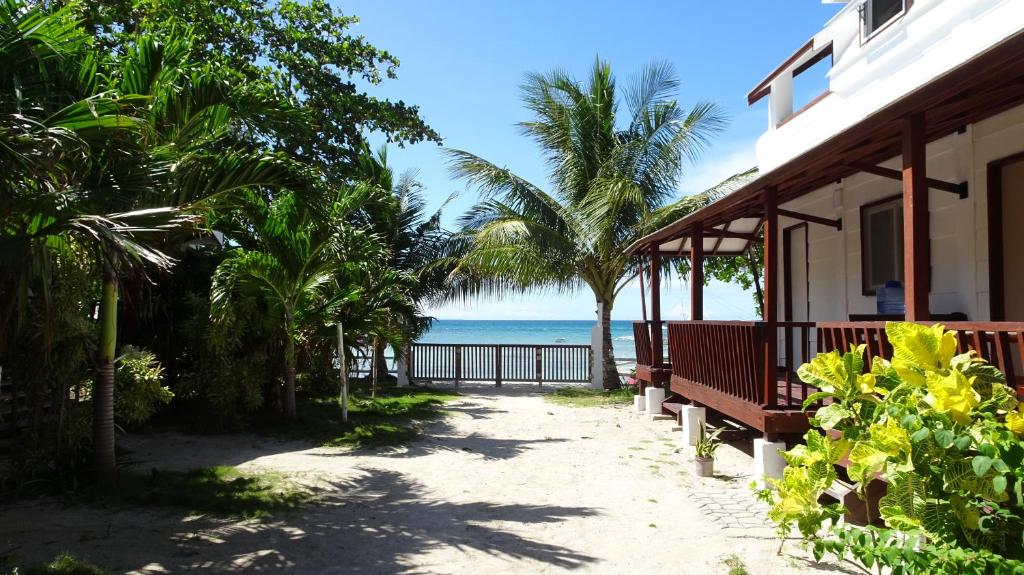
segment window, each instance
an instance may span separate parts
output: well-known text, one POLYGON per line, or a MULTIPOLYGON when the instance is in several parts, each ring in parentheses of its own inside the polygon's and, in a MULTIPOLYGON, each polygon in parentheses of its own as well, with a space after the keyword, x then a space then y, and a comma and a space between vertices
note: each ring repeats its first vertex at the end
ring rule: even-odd
POLYGON ((904 278, 903 249, 903 218, 902 197, 898 197, 861 206, 862 275, 863 294, 872 295, 889 280, 896 280, 902 283, 904 278))
POLYGON ((906 5, 906 0, 866 0, 862 6, 863 34, 864 38, 868 38, 874 34, 891 21, 905 11, 906 5))

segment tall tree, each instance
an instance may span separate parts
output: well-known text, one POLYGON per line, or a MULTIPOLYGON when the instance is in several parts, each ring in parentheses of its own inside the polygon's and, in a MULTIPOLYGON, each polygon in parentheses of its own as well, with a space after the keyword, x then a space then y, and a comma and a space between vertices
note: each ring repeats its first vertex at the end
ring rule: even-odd
MULTIPOLYGON (((422 184, 416 180, 416 173, 410 170, 398 176, 388 164, 386 146, 374 152, 365 145, 357 161, 357 170, 360 180, 381 190, 366 207, 367 225, 380 239, 388 252, 386 269, 407 276, 401 284, 407 286, 408 305, 400 298, 386 297, 381 300, 395 303, 409 313, 399 313, 397 308, 391 315, 392 331, 403 332, 407 341, 413 341, 429 327, 430 320, 421 314, 421 305, 428 301, 437 300, 445 293, 445 273, 433 264, 443 255, 449 235, 441 226, 441 207, 432 212, 428 211, 422 184)), ((378 337, 373 347, 374 374, 387 374, 387 367, 384 355, 386 341, 378 337)), ((393 286, 399 277, 392 275, 387 283, 393 286)))
POLYGON ((570 292, 588 286, 601 313, 599 317, 605 351, 601 360, 605 387, 619 387, 610 329, 611 314, 617 294, 638 273, 638 261, 624 253, 624 248, 640 237, 707 203, 707 196, 693 196, 674 201, 676 186, 687 162, 697 160, 710 140, 727 123, 717 105, 703 101, 686 110, 675 100, 679 83, 671 66, 663 63, 647 66, 620 95, 609 64, 597 59, 585 84, 577 81, 562 71, 528 75, 522 87, 523 101, 535 118, 519 125, 524 134, 536 141, 549 169, 550 193, 508 170, 463 150, 448 151, 453 173, 478 189, 482 200, 463 217, 461 234, 456 238, 458 266, 455 272, 456 289, 463 294, 516 292, 539 288, 570 292), (619 114, 620 102, 625 106, 625 114, 619 114))
POLYGON ((296 418, 296 341, 305 322, 320 320, 321 301, 331 297, 328 292, 338 289, 335 280, 337 269, 346 262, 379 257, 380 251, 375 241, 348 223, 352 215, 366 200, 368 193, 366 186, 342 190, 327 211, 327 217, 312 214, 303 208, 295 194, 285 194, 270 200, 250 191, 242 196, 236 229, 228 231, 228 237, 248 236, 249 247, 235 247, 215 271, 211 293, 211 311, 214 318, 224 317, 238 297, 255 295, 263 298, 267 311, 277 322, 284 345, 284 375, 283 408, 287 419, 296 418))

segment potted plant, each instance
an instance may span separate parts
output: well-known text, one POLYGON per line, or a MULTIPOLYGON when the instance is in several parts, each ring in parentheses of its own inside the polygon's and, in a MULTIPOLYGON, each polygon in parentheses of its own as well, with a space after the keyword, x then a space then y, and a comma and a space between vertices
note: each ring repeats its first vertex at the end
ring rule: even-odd
POLYGON ((704 477, 711 477, 713 473, 714 455, 721 443, 717 439, 722 430, 718 429, 708 435, 706 431, 706 425, 701 421, 698 440, 695 446, 695 469, 697 476, 704 477))

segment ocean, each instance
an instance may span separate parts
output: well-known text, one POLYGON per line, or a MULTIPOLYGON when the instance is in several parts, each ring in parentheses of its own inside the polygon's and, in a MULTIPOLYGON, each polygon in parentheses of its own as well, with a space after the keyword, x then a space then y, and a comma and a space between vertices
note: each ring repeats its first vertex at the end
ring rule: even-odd
MULTIPOLYGON (((446 319, 435 321, 430 330, 419 341, 423 343, 540 344, 591 344, 591 330, 596 322, 588 320, 462 320, 446 319)), ((617 354, 624 357, 634 356, 632 321, 614 320, 611 325, 613 344, 617 354)))

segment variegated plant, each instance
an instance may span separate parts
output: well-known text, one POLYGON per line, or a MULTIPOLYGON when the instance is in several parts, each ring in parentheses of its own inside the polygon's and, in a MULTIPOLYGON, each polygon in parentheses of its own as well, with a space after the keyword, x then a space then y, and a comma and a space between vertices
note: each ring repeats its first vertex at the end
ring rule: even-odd
MULTIPOLYGON (((939 324, 931 327, 908 323, 889 323, 885 330, 893 349, 891 362, 878 357, 866 372, 863 344, 845 353, 823 353, 799 369, 800 379, 820 390, 807 398, 805 409, 822 401, 811 422, 818 427, 805 434, 805 442, 784 454, 789 465, 782 479, 760 495, 772 504, 769 516, 785 535, 795 526, 806 539, 820 541, 825 523, 835 524, 843 510, 838 505, 822 505, 818 500, 836 478, 835 463, 845 457, 849 463, 847 471, 861 495, 873 479, 887 481, 887 495, 880 500, 878 513, 889 529, 923 537, 930 544, 1003 554, 1008 560, 1024 555, 1024 494, 1022 490, 1024 471, 1024 404, 1019 403, 1002 373, 972 352, 957 355, 956 335, 939 324)), ((877 538, 873 537, 839 537, 865 547, 877 538)), ((833 553, 854 550, 832 543, 816 546, 833 553)), ((900 565, 900 559, 893 555, 893 565, 900 565)))

